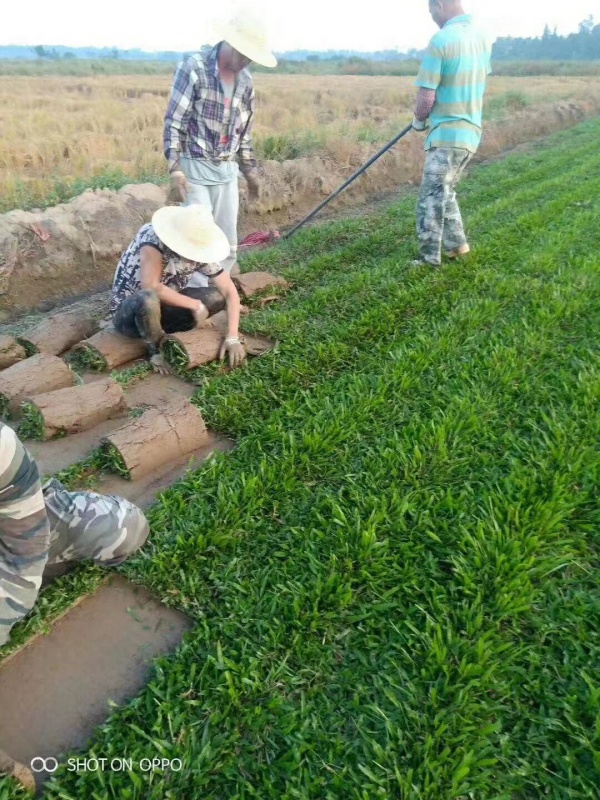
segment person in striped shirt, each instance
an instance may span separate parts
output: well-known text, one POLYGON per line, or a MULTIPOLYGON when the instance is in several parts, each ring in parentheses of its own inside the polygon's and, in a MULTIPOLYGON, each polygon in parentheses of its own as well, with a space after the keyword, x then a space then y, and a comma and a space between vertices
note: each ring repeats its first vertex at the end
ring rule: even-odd
POLYGON ((419 88, 415 108, 413 126, 416 130, 428 132, 425 142, 426 158, 417 207, 417 233, 419 242, 420 258, 417 264, 441 265, 442 249, 452 259, 470 252, 455 189, 467 165, 479 147, 482 130, 482 108, 491 58, 491 43, 486 35, 474 25, 472 17, 464 13, 461 0, 430 0, 429 7, 432 18, 441 30, 432 38, 422 61, 416 84, 419 88))

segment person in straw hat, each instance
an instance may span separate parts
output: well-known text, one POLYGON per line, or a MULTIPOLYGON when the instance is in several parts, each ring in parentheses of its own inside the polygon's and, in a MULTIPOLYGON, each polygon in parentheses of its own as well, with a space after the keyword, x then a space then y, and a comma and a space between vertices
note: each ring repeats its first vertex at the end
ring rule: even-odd
POLYGON ((229 252, 229 243, 224 233, 215 223, 210 209, 203 205, 195 204, 188 206, 165 206, 156 211, 150 223, 144 225, 122 255, 114 276, 109 316, 117 332, 132 338, 141 338, 146 342, 151 364, 155 372, 166 374, 171 371, 160 353, 160 343, 165 334, 200 327, 210 315, 227 308, 228 330, 223 342, 220 358, 228 357, 230 367, 239 366, 245 359, 245 350, 239 339, 240 298, 229 273, 220 264, 229 252), (188 287, 189 279, 196 272, 210 280, 208 287, 188 287))
POLYGON ((164 150, 171 179, 171 201, 188 204, 203 203, 211 207, 216 223, 226 234, 231 249, 221 263, 224 271, 237 273, 237 222, 239 206, 238 177, 240 169, 246 179, 251 199, 258 199, 260 186, 260 171, 253 152, 251 135, 254 113, 255 92, 252 78, 246 67, 252 62, 268 67, 275 67, 277 62, 269 47, 263 24, 250 10, 241 12, 219 31, 221 39, 216 45, 204 47, 200 53, 186 58, 176 68, 164 126, 164 150))

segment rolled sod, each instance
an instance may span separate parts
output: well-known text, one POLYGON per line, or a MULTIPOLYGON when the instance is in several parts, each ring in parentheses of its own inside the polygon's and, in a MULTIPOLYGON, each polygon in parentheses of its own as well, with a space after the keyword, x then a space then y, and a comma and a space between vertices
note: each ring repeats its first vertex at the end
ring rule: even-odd
POLYGON ((103 446, 108 456, 107 465, 110 469, 112 460, 114 469, 121 474, 125 470, 130 480, 135 480, 165 465, 199 449, 207 443, 208 437, 206 426, 200 412, 186 398, 182 397, 170 404, 168 409, 149 408, 139 417, 130 421, 125 425, 103 439, 103 446))

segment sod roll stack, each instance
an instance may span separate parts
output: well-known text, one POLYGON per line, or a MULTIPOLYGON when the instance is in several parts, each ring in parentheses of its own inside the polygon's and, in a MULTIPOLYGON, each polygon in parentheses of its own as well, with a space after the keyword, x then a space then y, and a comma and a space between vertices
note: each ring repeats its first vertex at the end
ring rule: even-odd
POLYGON ((118 367, 147 355, 147 350, 143 340, 125 337, 111 329, 100 331, 93 336, 78 343, 72 350, 73 361, 82 367, 97 371, 102 371, 118 367))
POLYGON ((28 397, 76 385, 76 375, 64 361, 56 356, 38 354, 17 363, 0 373, 0 410, 14 413, 18 411, 22 402, 28 397))
POLYGON ((88 384, 62 389, 27 398, 23 407, 23 424, 31 438, 49 439, 62 434, 73 434, 88 430, 102 422, 122 415, 127 410, 127 403, 121 386, 112 378, 104 378, 88 384))
POLYGON ((176 369, 190 369, 207 364, 218 359, 223 342, 224 336, 222 332, 214 328, 200 328, 185 332, 172 334, 166 337, 161 344, 162 352, 167 362, 176 369))

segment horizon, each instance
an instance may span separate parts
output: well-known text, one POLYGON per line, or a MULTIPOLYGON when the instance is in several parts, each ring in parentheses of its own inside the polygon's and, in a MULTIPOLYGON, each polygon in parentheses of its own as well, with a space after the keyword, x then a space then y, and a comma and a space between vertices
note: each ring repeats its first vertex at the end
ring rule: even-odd
MULTIPOLYGON (((168 51, 179 53, 195 51, 202 45, 218 41, 217 28, 239 3, 230 1, 220 5, 220 16, 199 15, 192 0, 181 0, 182 16, 186 18, 186 25, 174 33, 153 25, 145 4, 138 0, 129 0, 126 7, 118 0, 106 0, 97 16, 83 18, 75 0, 55 0, 51 8, 40 0, 34 0, 29 6, 15 10, 0 34, 0 45, 7 47, 30 47, 99 48, 142 51, 149 54, 168 51), (121 20, 116 33, 114 19, 121 20), (72 20, 68 27, 62 19, 72 20)), ((369 15, 344 18, 342 27, 336 8, 319 0, 305 0, 300 19, 290 4, 279 0, 262 0, 254 9, 263 15, 269 30, 273 50, 280 54, 301 50, 320 52, 347 50, 362 52, 422 50, 437 29, 429 14, 426 0, 414 0, 408 13, 400 11, 387 0, 371 0, 369 15)), ((464 4, 466 13, 472 13, 494 40, 506 36, 533 38, 541 36, 546 25, 564 35, 577 31, 579 24, 594 13, 590 0, 574 0, 559 9, 524 6, 521 0, 506 0, 490 9, 487 0, 468 0, 464 4)))

